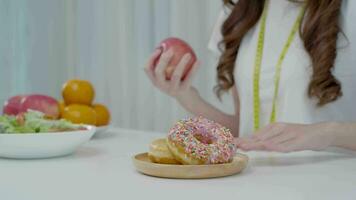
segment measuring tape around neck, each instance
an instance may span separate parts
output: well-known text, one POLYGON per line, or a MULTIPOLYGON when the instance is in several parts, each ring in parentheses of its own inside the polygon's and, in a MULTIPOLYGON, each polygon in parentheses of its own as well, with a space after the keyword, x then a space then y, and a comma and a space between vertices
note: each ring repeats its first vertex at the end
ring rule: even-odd
MULTIPOLYGON (((254 67, 253 78, 253 99, 254 121, 254 128, 256 132, 260 127, 260 96, 259 92, 260 88, 259 83, 260 83, 261 67, 262 62, 264 45, 265 37, 266 22, 268 10, 269 2, 270 1, 266 0, 265 3, 263 12, 261 18, 260 31, 259 31, 257 47, 254 67)), ((276 66, 274 80, 274 92, 272 104, 272 109, 270 119, 270 123, 276 122, 276 104, 278 95, 279 85, 281 74, 282 65, 285 57, 289 49, 297 31, 300 25, 305 12, 305 6, 304 4, 294 24, 286 42, 280 55, 276 66)))

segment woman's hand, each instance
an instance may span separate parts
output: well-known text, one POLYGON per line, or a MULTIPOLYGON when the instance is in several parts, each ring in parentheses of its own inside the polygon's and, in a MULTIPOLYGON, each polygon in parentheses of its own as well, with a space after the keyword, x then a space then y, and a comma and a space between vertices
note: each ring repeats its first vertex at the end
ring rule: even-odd
POLYGON ((261 129, 255 133, 252 137, 246 138, 237 138, 236 143, 237 147, 243 150, 248 151, 252 150, 263 151, 290 152, 294 151, 311 150, 322 150, 329 146, 331 146, 334 141, 334 137, 335 133, 334 123, 322 123, 307 125, 300 124, 280 123, 274 123, 261 129))
POLYGON ((185 54, 182 58, 179 63, 175 68, 171 78, 171 80, 166 80, 165 70, 167 69, 168 65, 172 58, 174 54, 172 48, 167 51, 162 53, 160 49, 157 49, 151 56, 145 68, 146 73, 155 87, 156 87, 161 91, 175 98, 180 98, 184 96, 187 96, 191 89, 191 82, 199 66, 198 62, 194 63, 193 67, 184 79, 182 80, 183 75, 185 68, 186 70, 187 65, 192 58, 191 54, 185 54), (156 66, 154 66, 156 59, 160 56, 156 66))
MULTIPOLYGON (((145 70, 152 83, 160 90, 165 93, 175 98, 179 104, 183 107, 189 112, 196 116, 202 116, 222 124, 225 126, 230 128, 236 136, 238 132, 238 112, 234 115, 226 114, 210 104, 202 98, 197 90, 193 87, 191 85, 192 80, 199 66, 198 62, 195 63, 183 80, 182 79, 185 69, 191 58, 191 54, 185 54, 175 68, 170 80, 166 80, 165 70, 166 70, 170 61, 173 56, 174 52, 170 49, 167 51, 162 53, 161 50, 156 50, 151 56, 145 68, 145 70), (155 66, 156 61, 160 55, 160 58, 155 66)), ((239 108, 234 108, 237 110, 239 108)), ((237 94, 236 97, 237 102, 237 94)))

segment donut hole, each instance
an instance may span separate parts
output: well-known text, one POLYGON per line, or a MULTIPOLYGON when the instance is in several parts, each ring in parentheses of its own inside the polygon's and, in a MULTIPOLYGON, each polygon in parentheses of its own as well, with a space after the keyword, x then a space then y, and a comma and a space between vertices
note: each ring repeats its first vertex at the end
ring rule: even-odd
POLYGON ((201 134, 194 134, 194 137, 200 142, 204 144, 205 144, 209 145, 214 143, 214 142, 213 138, 204 136, 201 134))

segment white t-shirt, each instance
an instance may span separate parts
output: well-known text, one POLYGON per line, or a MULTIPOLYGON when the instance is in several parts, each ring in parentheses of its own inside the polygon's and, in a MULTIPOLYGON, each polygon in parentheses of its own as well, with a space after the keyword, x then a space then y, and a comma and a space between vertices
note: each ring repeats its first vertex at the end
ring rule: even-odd
MULTIPOLYGON (((356 17, 356 0, 344 0, 341 12, 341 27, 347 38, 347 41, 341 33, 338 40, 338 53, 333 73, 342 85, 343 96, 336 101, 328 104, 322 107, 318 107, 315 99, 310 99, 307 94, 307 91, 312 71, 310 58, 304 47, 299 34, 297 34, 283 62, 277 104, 277 121, 281 122, 298 123, 307 124, 325 121, 356 121, 356 27, 355 23, 356 17)), ((260 80, 260 97, 261 107, 260 120, 261 126, 267 125, 271 114, 274 85, 275 66, 288 36, 300 10, 300 4, 285 0, 274 0, 270 2, 266 25, 266 31, 260 80)), ((257 42, 259 31, 260 21, 244 37, 239 50, 234 75, 240 100, 240 136, 253 133, 253 73, 257 42)), ((229 9, 224 8, 218 19, 209 44, 209 48, 218 55, 220 54, 217 44, 220 42, 222 37, 220 31, 223 22, 229 14, 229 9)))

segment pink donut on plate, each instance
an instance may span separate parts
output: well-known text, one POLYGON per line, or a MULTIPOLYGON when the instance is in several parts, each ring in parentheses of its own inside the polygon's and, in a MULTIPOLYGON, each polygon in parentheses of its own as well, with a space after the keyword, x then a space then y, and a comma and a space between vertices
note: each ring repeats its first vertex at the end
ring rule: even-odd
POLYGON ((183 164, 193 165, 212 164, 219 164, 231 162, 236 152, 236 148, 234 144, 234 138, 229 129, 217 123, 202 117, 197 117, 193 118, 190 118, 178 121, 170 130, 167 139, 167 144, 169 149, 177 160, 183 164))

